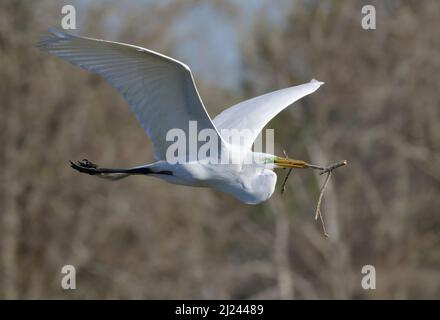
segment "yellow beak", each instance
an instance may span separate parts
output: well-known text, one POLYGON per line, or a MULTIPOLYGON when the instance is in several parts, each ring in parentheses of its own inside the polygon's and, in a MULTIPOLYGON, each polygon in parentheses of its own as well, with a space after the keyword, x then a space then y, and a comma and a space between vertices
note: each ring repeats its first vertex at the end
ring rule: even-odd
POLYGON ((307 166, 306 162, 301 160, 290 159, 288 158, 276 157, 274 161, 274 164, 279 167, 282 168, 306 168, 307 166))

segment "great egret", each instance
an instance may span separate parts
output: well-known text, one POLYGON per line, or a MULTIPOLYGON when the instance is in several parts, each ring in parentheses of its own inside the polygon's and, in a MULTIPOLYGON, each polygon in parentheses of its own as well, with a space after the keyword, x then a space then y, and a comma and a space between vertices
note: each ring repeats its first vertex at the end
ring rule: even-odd
POLYGON ((175 184, 200 187, 210 187, 230 194, 245 203, 256 204, 266 200, 273 194, 277 178, 273 168, 323 168, 309 164, 304 161, 280 157, 270 154, 253 152, 251 148, 258 134, 271 119, 284 109, 299 99, 317 90, 324 83, 313 79, 308 83, 268 93, 237 104, 225 110, 211 120, 198 94, 191 71, 188 66, 174 59, 147 49, 127 44, 76 36, 54 29, 49 29, 49 34, 43 36, 38 45, 43 50, 62 58, 75 65, 98 74, 104 78, 123 95, 146 133, 152 141, 156 162, 136 167, 124 169, 115 169, 101 168, 86 160, 75 163, 71 162, 71 166, 80 172, 115 179, 137 174, 154 176, 175 184), (195 120, 199 132, 204 129, 214 130, 220 142, 219 152, 215 157, 240 154, 238 163, 219 163, 202 161, 198 158, 191 157, 195 151, 188 150, 187 154, 192 160, 182 163, 171 164, 166 158, 168 143, 166 137, 169 130, 177 128, 188 134, 188 124, 195 120), (221 134, 223 129, 248 129, 253 133, 236 142, 226 141, 221 134), (253 156, 251 163, 246 163, 242 160, 249 155, 253 156))

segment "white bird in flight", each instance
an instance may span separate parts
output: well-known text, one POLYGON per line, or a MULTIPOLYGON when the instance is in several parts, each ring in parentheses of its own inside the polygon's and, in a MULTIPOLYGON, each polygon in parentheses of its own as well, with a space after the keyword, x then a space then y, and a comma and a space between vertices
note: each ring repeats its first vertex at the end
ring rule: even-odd
POLYGON ((257 204, 268 199, 274 192, 277 176, 272 170, 278 168, 312 168, 325 169, 300 160, 291 159, 270 154, 253 152, 252 146, 258 134, 271 119, 284 109, 303 97, 316 91, 323 83, 313 79, 308 83, 268 93, 239 103, 223 111, 213 119, 210 118, 198 93, 189 67, 182 62, 150 50, 127 44, 76 36, 51 28, 48 34, 42 37, 38 45, 41 49, 59 57, 75 65, 100 75, 119 91, 128 103, 147 135, 152 141, 156 162, 128 169, 102 168, 86 160, 71 163, 72 167, 80 172, 112 179, 118 179, 133 175, 147 175, 157 177, 175 184, 198 187, 208 187, 228 193, 247 204, 257 204), (231 158, 239 154, 238 163, 224 163, 212 161, 201 161, 193 153, 198 151, 188 150, 186 155, 190 161, 173 164, 166 160, 167 150, 169 143, 166 138, 169 130, 178 128, 189 135, 189 121, 196 121, 198 133, 204 129, 214 130, 219 141, 219 152, 214 157, 220 157, 228 154, 231 158), (226 129, 248 130, 253 133, 233 142, 222 137, 221 132, 226 129), (252 163, 246 163, 243 158, 252 155, 252 163))

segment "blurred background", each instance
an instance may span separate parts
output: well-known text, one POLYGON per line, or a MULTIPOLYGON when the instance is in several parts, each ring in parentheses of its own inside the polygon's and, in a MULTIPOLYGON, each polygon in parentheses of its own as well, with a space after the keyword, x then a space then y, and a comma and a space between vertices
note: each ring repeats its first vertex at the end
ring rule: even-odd
POLYGON ((0 298, 39 298, 254 299, 329 299, 440 298, 440 104, 439 91, 440 57, 440 1, 323 1, 303 0, 259 1, 255 0, 189 1, 43 1, 1 0, 0 13, 0 298), (210 190, 175 186, 149 177, 133 177, 115 183, 79 174, 70 168, 67 160, 87 158, 106 167, 138 165, 153 160, 151 144, 119 94, 102 79, 39 51, 34 45, 49 26, 60 27, 64 3, 76 6, 77 34, 140 45, 181 60, 191 66, 201 95, 212 117, 236 102, 271 91, 317 79, 327 82, 320 90, 285 110, 267 126, 275 129, 276 153, 281 156, 284 148, 290 156, 322 165, 348 158, 349 166, 337 170, 324 197, 323 211, 330 237, 326 240, 313 216, 323 178, 310 171, 295 171, 289 181, 286 193, 281 196, 279 186, 285 172, 279 171, 278 188, 270 200, 257 206, 245 205, 227 195, 210 190), (61 268, 68 263, 76 267, 77 290, 66 291, 61 288, 61 268), (377 14, 377 30, 361 29, 361 7, 373 3, 377 14), (376 290, 363 290, 361 284, 363 265, 374 265, 377 276, 376 290))

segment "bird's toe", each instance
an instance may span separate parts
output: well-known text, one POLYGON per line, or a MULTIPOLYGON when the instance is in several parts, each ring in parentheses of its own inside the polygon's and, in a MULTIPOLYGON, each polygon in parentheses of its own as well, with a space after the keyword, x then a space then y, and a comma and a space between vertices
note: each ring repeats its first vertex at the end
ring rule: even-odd
POLYGON ((86 173, 92 175, 99 173, 97 171, 98 166, 95 164, 86 159, 81 160, 83 161, 77 161, 76 163, 72 161, 69 161, 72 168, 82 173, 86 173))

